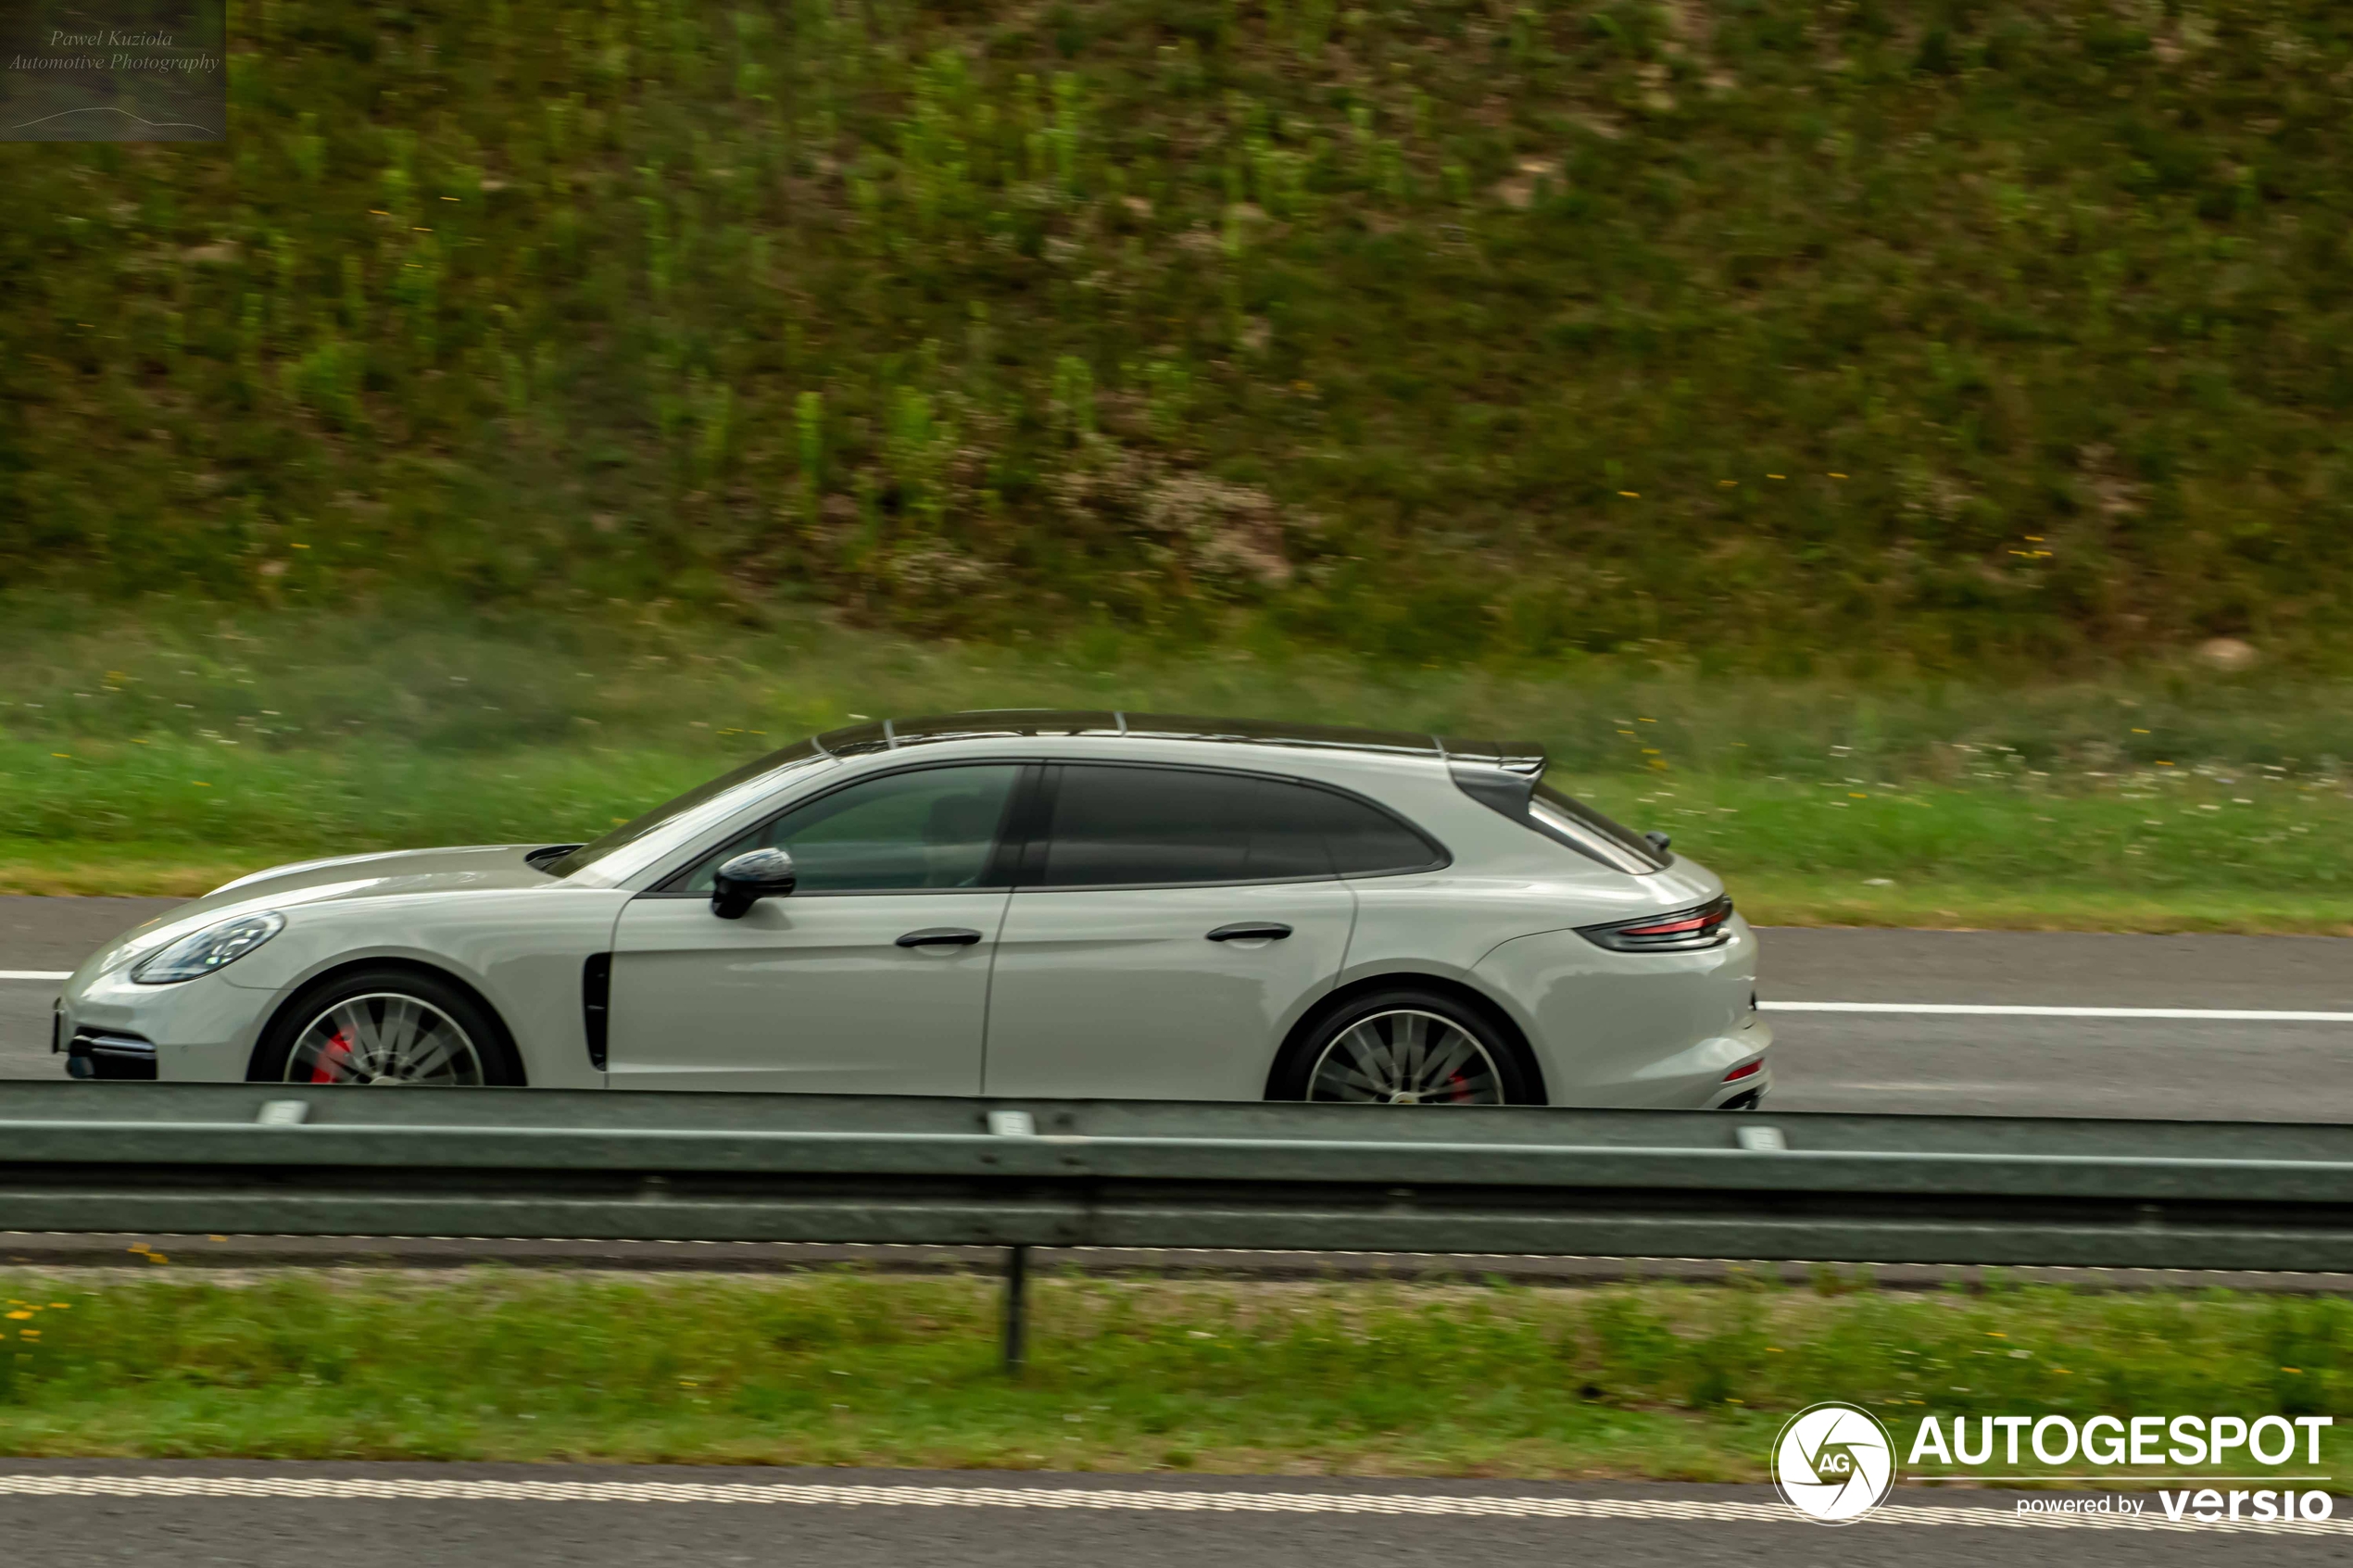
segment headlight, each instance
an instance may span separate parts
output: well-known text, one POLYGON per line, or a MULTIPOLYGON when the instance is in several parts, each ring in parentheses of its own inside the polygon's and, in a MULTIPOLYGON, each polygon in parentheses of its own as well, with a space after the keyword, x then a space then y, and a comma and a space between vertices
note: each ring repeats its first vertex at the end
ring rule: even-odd
POLYGON ((209 926, 176 942, 137 963, 130 977, 138 984, 163 985, 198 978, 220 969, 258 948, 284 928, 285 918, 273 910, 242 916, 209 926))

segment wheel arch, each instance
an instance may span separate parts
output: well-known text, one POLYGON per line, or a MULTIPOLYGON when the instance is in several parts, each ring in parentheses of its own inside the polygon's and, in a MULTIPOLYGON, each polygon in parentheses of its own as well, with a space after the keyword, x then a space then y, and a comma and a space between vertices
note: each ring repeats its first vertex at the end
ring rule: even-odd
POLYGON ((252 1082, 277 1035, 281 1022, 310 1003, 314 997, 349 976, 363 972, 409 973, 446 985, 463 994, 491 1022, 499 1035, 493 1044, 502 1051, 519 1086, 528 1086, 529 1073, 516 1035, 495 1003, 472 980, 444 965, 399 956, 377 955, 351 959, 333 965, 305 979, 269 1011, 254 1036, 245 1069, 245 1081, 252 1082))
POLYGON ((1417 970, 1398 970, 1359 976, 1335 987, 1303 1012, 1286 1035, 1270 1062, 1262 1095, 1271 1099, 1294 1056, 1305 1041, 1330 1016, 1364 996, 1409 986, 1441 996, 1480 1013, 1495 1027, 1507 1047, 1514 1051, 1537 1104, 1552 1103, 1541 1061, 1524 1028, 1504 1005, 1477 986, 1456 978, 1417 970))

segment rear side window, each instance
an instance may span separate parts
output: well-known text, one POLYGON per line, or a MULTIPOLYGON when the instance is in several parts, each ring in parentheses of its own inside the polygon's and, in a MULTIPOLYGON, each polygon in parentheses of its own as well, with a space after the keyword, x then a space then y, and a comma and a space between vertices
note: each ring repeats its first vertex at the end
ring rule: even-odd
POLYGON ((1266 778, 1191 769, 1074 765, 1059 768, 1045 850, 1034 884, 1062 887, 1143 885, 1274 881, 1424 868, 1443 859, 1432 845, 1376 809, 1322 789, 1266 778))

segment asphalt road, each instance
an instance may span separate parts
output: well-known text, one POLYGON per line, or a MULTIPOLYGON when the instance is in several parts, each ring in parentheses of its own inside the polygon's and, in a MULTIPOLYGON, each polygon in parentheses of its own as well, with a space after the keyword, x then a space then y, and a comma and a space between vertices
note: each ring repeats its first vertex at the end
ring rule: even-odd
MULTIPOLYGON (((1775 1010, 1775 1110, 2334 1121, 2353 1110, 2353 1022, 1775 1010)), ((2050 1008, 2353 1012, 2353 941, 2339 938, 1779 929, 1764 933, 1761 994, 1770 1007, 1831 1002, 1895 1007, 1968 1004, 2050 1008)), ((170 899, 0 897, 0 971, 68 971, 104 939, 173 905, 170 899)), ((0 1077, 50 1077, 59 1065, 46 1051, 53 982, 0 980, 0 1077)))
POLYGON ((2227 1563, 2309 1564, 2353 1562, 2353 1526, 2223 1529, 2108 1519, 2065 1525, 2019 1524, 2015 1494, 1900 1488, 1880 1512, 1843 1529, 1797 1519, 1765 1487, 1196 1476, 488 1465, 123 1461, 18 1461, 0 1465, 0 1537, 11 1561, 58 1568, 233 1563, 248 1568, 411 1568, 420 1563, 611 1565, 824 1563, 829 1568, 1089 1568, 1110 1561, 1139 1568, 1335 1561, 1356 1565, 1696 1565, 1784 1562, 1872 1568, 1898 1557, 1915 1568, 1976 1568, 1989 1555, 2082 1568, 2227 1563), (23 1495, 69 1475, 145 1496, 23 1495), (233 1496, 267 1489, 312 1495, 233 1496))

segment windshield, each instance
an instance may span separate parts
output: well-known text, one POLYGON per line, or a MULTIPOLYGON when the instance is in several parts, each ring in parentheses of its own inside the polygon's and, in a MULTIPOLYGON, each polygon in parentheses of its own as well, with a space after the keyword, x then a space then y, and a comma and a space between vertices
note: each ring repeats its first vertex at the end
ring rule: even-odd
POLYGON ((773 771, 824 755, 812 740, 804 740, 760 758, 684 793, 562 857, 545 868, 551 876, 568 877, 724 793, 773 771))

